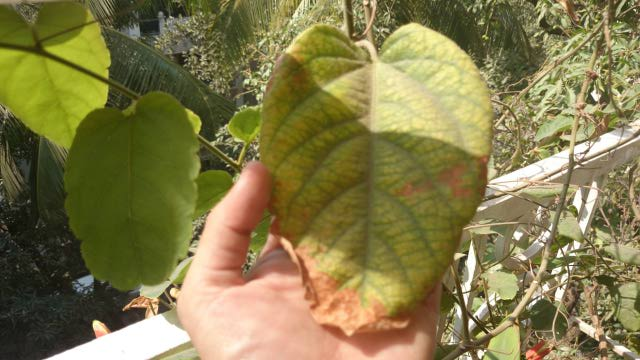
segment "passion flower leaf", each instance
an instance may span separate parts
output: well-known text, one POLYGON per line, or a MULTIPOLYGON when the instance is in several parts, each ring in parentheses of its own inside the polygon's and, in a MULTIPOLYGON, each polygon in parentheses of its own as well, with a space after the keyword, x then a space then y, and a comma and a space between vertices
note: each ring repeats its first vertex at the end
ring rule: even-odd
POLYGON ((36 21, 32 26, 10 7, 0 5, 0 69, 0 102, 8 106, 15 115, 34 131, 65 147, 69 147, 74 137, 77 126, 89 112, 104 105, 107 99, 108 87, 105 83, 43 54, 45 53, 63 60, 74 66, 81 67, 96 75, 107 78, 110 61, 110 55, 101 34, 99 25, 82 5, 71 2, 45 3, 40 10, 36 21))
POLYGON ((67 194, 66 207, 72 229, 81 242, 82 254, 88 267, 96 278, 109 281, 118 289, 131 289, 140 284, 158 284, 169 277, 179 258, 184 257, 191 238, 191 222, 197 198, 196 178, 199 170, 198 142, 186 110, 172 96, 162 93, 149 93, 123 112, 113 109, 102 109, 91 112, 81 124, 68 156, 65 183, 67 194))
POLYGON ((386 40, 378 58, 373 59, 339 30, 328 26, 314 26, 299 36, 280 59, 271 79, 263 106, 261 138, 261 158, 274 177, 273 208, 284 241, 290 243, 293 255, 300 265, 314 317, 318 322, 338 326, 348 334, 361 330, 382 329, 406 326, 409 313, 440 280, 458 245, 463 226, 472 218, 483 194, 486 181, 486 164, 490 150, 492 110, 488 90, 472 60, 449 39, 416 23, 400 28, 386 40))

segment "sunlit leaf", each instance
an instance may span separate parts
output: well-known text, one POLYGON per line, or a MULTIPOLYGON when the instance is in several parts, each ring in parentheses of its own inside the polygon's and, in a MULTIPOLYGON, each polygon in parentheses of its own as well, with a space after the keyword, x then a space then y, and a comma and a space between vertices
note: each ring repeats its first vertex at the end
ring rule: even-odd
POLYGON ((66 205, 72 230, 82 242, 81 248, 86 264, 96 278, 109 281, 118 289, 130 289, 140 284, 157 284, 167 279, 179 258, 185 255, 191 236, 191 225, 197 193, 195 180, 199 169, 199 161, 197 157, 198 143, 185 109, 171 96, 161 93, 150 93, 143 97, 123 113, 115 109, 103 109, 92 112, 81 124, 68 157, 65 185, 68 194, 66 205))
POLYGON ((78 124, 89 112, 104 105, 107 99, 108 85, 90 76, 68 66, 36 53, 44 51, 51 54, 102 77, 107 77, 110 57, 100 33, 100 26, 93 21, 91 14, 80 5, 72 2, 45 3, 40 10, 35 25, 30 25, 18 14, 9 7, 0 6, 0 85, 0 102, 8 106, 15 115, 34 131, 68 148, 71 144, 78 124))
POLYGON ((490 340, 488 348, 483 357, 483 360, 520 360, 520 333, 518 325, 513 325, 490 340))
POLYGON ((470 58, 446 37, 418 25, 412 24, 399 28, 383 45, 378 59, 371 60, 366 52, 351 42, 340 30, 326 26, 314 26, 298 37, 278 62, 265 97, 261 138, 261 158, 274 177, 273 207, 283 237, 292 243, 299 261, 303 267, 313 314, 317 321, 340 326, 347 334, 372 327, 381 328, 403 327, 407 323, 405 315, 423 299, 428 290, 438 283, 458 246, 462 228, 472 217, 484 191, 486 180, 486 164, 490 150, 492 109, 485 84, 470 58))
POLYGON ((535 140, 538 141, 556 134, 559 132, 567 130, 571 128, 573 122, 573 118, 565 115, 559 115, 551 120, 544 122, 538 129, 535 136, 535 140))
POLYGON ((603 247, 603 251, 613 258, 626 264, 640 266, 640 250, 635 248, 623 245, 617 244, 611 244, 603 247))
POLYGON ((518 282, 517 277, 513 274, 500 271, 491 272, 486 275, 487 280, 489 287, 489 292, 493 292, 498 294, 502 300, 510 300, 514 298, 518 291, 518 282))
POLYGON ((260 129, 261 118, 260 109, 255 107, 253 108, 247 108, 240 111, 233 116, 228 125, 228 129, 233 137, 246 143, 252 142, 258 134, 260 129))
POLYGON ((632 331, 640 331, 640 283, 627 283, 620 286, 618 288, 619 297, 615 298, 617 307, 616 308, 616 316, 625 329, 632 331))

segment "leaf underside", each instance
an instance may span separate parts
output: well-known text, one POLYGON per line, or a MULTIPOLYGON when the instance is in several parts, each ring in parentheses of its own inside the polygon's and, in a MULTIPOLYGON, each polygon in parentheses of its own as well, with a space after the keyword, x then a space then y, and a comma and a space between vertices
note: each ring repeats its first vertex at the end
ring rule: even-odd
POLYGON ((115 109, 102 109, 91 112, 81 124, 68 156, 65 178, 65 188, 68 194, 65 204, 72 230, 82 242, 81 249, 87 266, 96 278, 109 281, 118 289, 130 289, 140 284, 157 284, 167 279, 179 259, 185 256, 191 237, 191 222, 197 197, 196 180, 200 164, 197 156, 198 144, 194 130, 188 119, 187 111, 175 98, 163 93, 149 93, 123 112, 115 109))
POLYGON ((407 326, 407 315, 439 280, 457 248, 462 228, 473 217, 486 183, 486 163, 490 150, 492 110, 487 89, 471 59, 449 39, 420 25, 410 24, 399 29, 387 39, 377 60, 373 60, 340 31, 328 26, 314 26, 299 36, 279 60, 265 96, 261 137, 261 158, 274 177, 273 206, 284 240, 292 245, 301 268, 313 314, 318 322, 341 327, 347 333, 407 326))

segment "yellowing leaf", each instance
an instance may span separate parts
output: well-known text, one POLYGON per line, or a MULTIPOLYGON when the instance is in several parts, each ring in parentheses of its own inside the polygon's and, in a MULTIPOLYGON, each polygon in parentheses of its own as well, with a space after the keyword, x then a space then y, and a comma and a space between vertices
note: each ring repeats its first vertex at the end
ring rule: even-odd
POLYGON ((296 260, 300 263, 313 315, 317 321, 341 327, 348 335, 360 330, 406 327, 409 313, 440 280, 458 245, 463 226, 471 219, 484 191, 486 180, 486 163, 490 150, 492 110, 487 89, 471 59, 449 39, 416 23, 400 28, 386 40, 378 59, 372 59, 339 30, 328 26, 314 26, 299 36, 279 60, 265 96, 261 137, 261 159, 274 176, 273 208, 283 236, 294 247, 296 260))
POLYGON ((73 232, 82 241, 81 250, 88 268, 96 278, 109 281, 118 289, 131 289, 140 284, 157 284, 167 279, 179 259, 185 255, 191 238, 191 222, 195 206, 197 193, 195 180, 199 171, 198 142, 185 108, 171 96, 163 93, 151 93, 144 96, 123 113, 113 108, 93 111, 81 124, 68 156, 65 185, 68 196, 65 204, 73 232))
POLYGON ((108 69, 110 62, 110 56, 100 32, 100 28, 89 12, 79 4, 71 2, 45 3, 38 13, 38 17, 34 25, 29 25, 22 17, 9 7, 0 5, 0 70, 0 102, 9 107, 15 115, 34 131, 65 147, 71 146, 78 124, 89 112, 104 105, 107 99, 108 85, 86 74, 36 52, 44 52, 87 70, 101 77, 108 77, 108 69))

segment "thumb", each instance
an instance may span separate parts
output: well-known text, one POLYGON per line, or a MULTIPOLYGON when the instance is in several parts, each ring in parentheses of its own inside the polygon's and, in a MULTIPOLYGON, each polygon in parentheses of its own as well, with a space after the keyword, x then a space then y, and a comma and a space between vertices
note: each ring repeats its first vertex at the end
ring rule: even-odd
POLYGON ((241 268, 245 261, 252 231, 256 227, 260 220, 269 200, 271 189, 271 181, 267 168, 257 162, 252 162, 245 167, 239 179, 229 192, 213 210, 208 217, 195 257, 183 286, 188 287, 193 284, 223 288, 244 283, 241 268))

